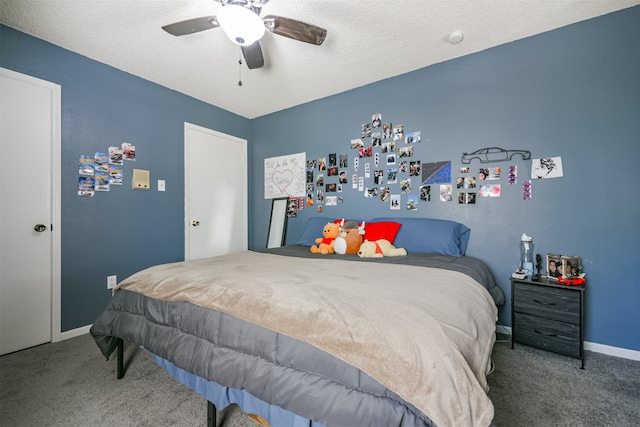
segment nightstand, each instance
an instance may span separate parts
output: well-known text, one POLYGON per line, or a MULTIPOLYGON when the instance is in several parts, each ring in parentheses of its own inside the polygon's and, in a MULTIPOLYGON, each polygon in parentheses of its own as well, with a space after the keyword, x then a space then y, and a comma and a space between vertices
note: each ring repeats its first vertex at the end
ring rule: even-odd
POLYGON ((576 358, 581 359, 581 369, 584 369, 584 286, 572 286, 560 285, 545 278, 537 282, 524 279, 511 278, 512 329, 512 350, 516 342, 576 358))

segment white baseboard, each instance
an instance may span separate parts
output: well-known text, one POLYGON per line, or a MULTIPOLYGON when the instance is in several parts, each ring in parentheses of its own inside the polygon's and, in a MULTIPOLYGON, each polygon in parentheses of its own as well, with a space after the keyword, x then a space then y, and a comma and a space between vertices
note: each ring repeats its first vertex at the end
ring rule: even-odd
MULTIPOLYGON (((585 341, 584 344, 584 349, 587 350, 599 353, 633 360, 640 361, 640 351, 611 346, 585 341)), ((511 335, 511 327, 507 327, 499 323, 496 327, 496 333, 511 335)))
POLYGON ((616 347, 601 344, 585 341, 584 344, 584 349, 587 350, 623 358, 638 361, 640 361, 640 351, 616 347))
POLYGON ((92 325, 88 325, 86 326, 67 331, 61 333, 60 336, 61 340, 64 340, 73 338, 86 334, 88 334, 90 329, 92 325))

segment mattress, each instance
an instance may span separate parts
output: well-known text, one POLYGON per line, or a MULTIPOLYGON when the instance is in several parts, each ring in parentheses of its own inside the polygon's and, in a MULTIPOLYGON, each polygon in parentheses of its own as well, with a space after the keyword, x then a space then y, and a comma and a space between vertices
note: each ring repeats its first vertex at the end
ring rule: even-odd
POLYGON ((269 253, 247 252, 208 259, 161 265, 146 269, 121 282, 107 308, 94 323, 91 332, 106 358, 114 351, 116 338, 132 341, 187 372, 230 388, 245 390, 263 401, 330 426, 371 426, 490 425, 494 409, 486 393, 491 350, 495 337, 496 303, 504 298, 483 263, 463 257, 424 256, 385 258, 374 262, 362 259, 303 255, 304 249, 286 247, 269 253))

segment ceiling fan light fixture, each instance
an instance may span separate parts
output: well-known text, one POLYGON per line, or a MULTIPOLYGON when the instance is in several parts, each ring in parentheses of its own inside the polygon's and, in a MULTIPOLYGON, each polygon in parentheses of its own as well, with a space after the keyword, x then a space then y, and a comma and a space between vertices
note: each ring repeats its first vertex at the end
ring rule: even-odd
POLYGON ((227 5, 220 8, 217 14, 217 19, 220 26, 231 41, 241 46, 247 46, 252 44, 263 36, 265 32, 265 27, 261 18, 253 11, 243 6, 237 5, 227 5))

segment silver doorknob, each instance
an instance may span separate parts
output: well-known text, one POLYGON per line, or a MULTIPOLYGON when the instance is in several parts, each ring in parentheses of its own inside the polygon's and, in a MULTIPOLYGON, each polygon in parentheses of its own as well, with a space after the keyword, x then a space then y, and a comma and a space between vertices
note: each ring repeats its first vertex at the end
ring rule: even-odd
POLYGON ((194 226, 195 227, 200 225, 200 222, 196 220, 193 220, 192 222, 192 226, 194 226))
POLYGON ((38 224, 34 226, 34 230, 37 232, 42 232, 46 231, 47 227, 45 225, 41 224, 38 224))

